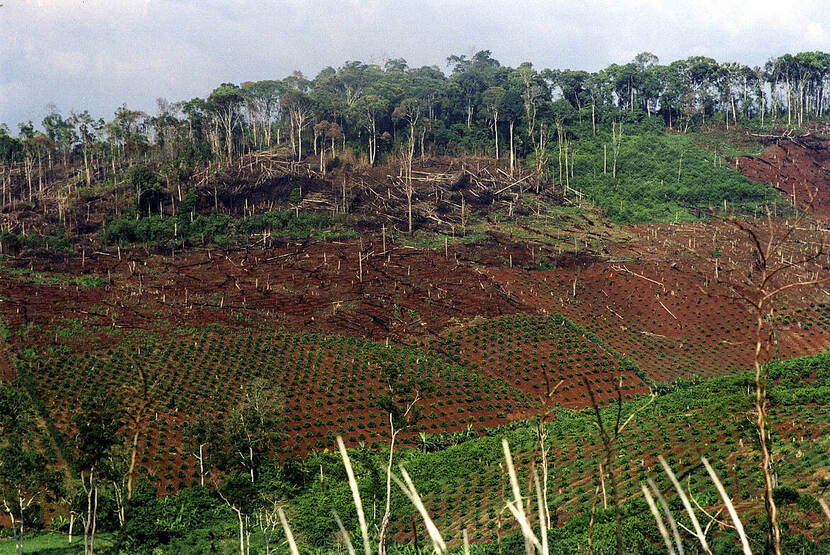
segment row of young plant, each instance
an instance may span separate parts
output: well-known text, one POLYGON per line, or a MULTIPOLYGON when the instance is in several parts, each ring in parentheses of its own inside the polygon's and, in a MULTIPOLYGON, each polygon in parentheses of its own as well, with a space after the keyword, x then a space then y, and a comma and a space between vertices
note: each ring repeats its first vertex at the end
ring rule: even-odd
MULTIPOLYGON (((550 309, 564 312, 571 321, 578 322, 613 351, 623 354, 655 382, 661 383, 670 382, 676 378, 709 377, 745 367, 750 361, 749 355, 737 345, 750 334, 743 313, 729 307, 715 305, 715 300, 706 299, 706 307, 684 306, 678 301, 665 301, 677 318, 682 318, 684 312, 697 310, 697 316, 711 318, 703 323, 692 325, 683 322, 681 331, 659 329, 656 318, 669 318, 672 322, 676 322, 659 303, 660 299, 652 299, 655 309, 645 302, 646 310, 612 304, 605 310, 596 310, 597 306, 609 306, 609 300, 602 291, 593 287, 593 282, 579 289, 575 297, 572 291, 572 281, 567 279, 547 279, 547 275, 530 273, 526 277, 525 290, 534 289, 535 301, 550 309), (651 314, 652 308, 663 314, 651 314), (675 310, 677 305, 682 312, 675 310)), ((633 288, 641 286, 642 279, 633 277, 629 285, 633 288)), ((626 279, 618 274, 615 279, 626 279)), ((576 275, 577 280, 586 279, 576 275)), ((613 297, 619 298, 619 292, 613 297)))
MULTIPOLYGON (((412 369, 410 375, 440 384, 421 405, 420 431, 426 436, 452 430, 487 427, 503 422, 512 413, 527 413, 529 402, 561 379, 568 382, 558 393, 554 401, 566 406, 587 406, 586 390, 580 398, 568 401, 568 388, 590 387, 594 396, 610 401, 621 375, 643 372, 617 355, 597 337, 557 314, 553 317, 518 315, 501 318, 465 330, 465 341, 475 345, 479 333, 482 344, 502 346, 498 361, 482 366, 458 355, 460 335, 451 337, 426 352, 393 348, 349 338, 280 332, 229 340, 221 334, 203 332, 195 337, 164 341, 138 334, 124 340, 122 346, 94 355, 88 352, 78 356, 65 349, 55 359, 34 360, 20 366, 26 375, 37 374, 37 389, 48 396, 52 416, 61 429, 71 430, 71 413, 79 394, 92 381, 94 388, 117 396, 125 393, 124 385, 134 382, 137 365, 160 383, 150 403, 155 415, 148 419, 139 447, 140 472, 148 474, 163 490, 172 491, 200 480, 194 461, 182 448, 190 418, 202 411, 221 420, 243 392, 242 385, 261 378, 282 391, 286 435, 294 440, 282 447, 286 452, 331 447, 334 436, 340 433, 367 444, 382 440, 385 430, 384 415, 378 406, 378 362, 380 354, 389 351, 387 363, 412 369), (498 380, 502 365, 516 354, 515 367, 526 379, 523 383, 531 397, 498 380), (537 352, 540 340, 550 341, 549 368, 521 351, 537 352), (610 354, 619 358, 613 364, 599 365, 610 354)), ((626 399, 643 390, 627 381, 622 387, 626 399)), ((421 443, 426 451, 436 439, 424 438, 421 443)))
MULTIPOLYGON (((747 373, 676 386, 643 408, 643 398, 620 404, 622 419, 635 415, 621 437, 616 458, 623 541, 627 550, 645 553, 666 552, 639 486, 651 478, 681 525, 692 530, 682 504, 657 459, 661 455, 683 481, 683 488, 695 504, 694 513, 703 523, 716 514, 718 526, 706 526, 709 545, 716 553, 730 550, 741 544, 735 529, 730 527, 718 493, 699 460, 706 457, 740 511, 752 551, 763 552, 766 529, 755 511, 762 503, 754 431, 742 416, 751 406, 752 375, 747 373)), ((211 545, 232 547, 238 522, 244 523, 253 550, 284 552, 289 548, 275 511, 282 510, 294 533, 294 539, 310 551, 331 549, 342 540, 334 513, 338 515, 355 544, 360 545, 358 518, 343 461, 331 446, 299 459, 263 459, 252 482, 243 466, 218 467, 206 484, 158 498, 150 480, 137 480, 124 532, 129 553, 148 553, 159 546, 182 553, 205 552, 211 545)), ((508 440, 523 496, 534 502, 533 475, 540 462, 538 425, 532 420, 439 451, 425 452, 412 446, 394 451, 393 461, 407 470, 430 516, 446 541, 460 551, 465 535, 481 553, 520 552, 524 541, 507 506, 513 488, 504 472, 502 439, 508 440)), ((791 426, 808 419, 813 429, 808 438, 781 437, 773 430, 770 437, 776 455, 778 484, 775 494, 783 516, 785 549, 826 550, 830 522, 822 523, 819 502, 830 484, 813 479, 827 472, 826 454, 830 429, 830 353, 773 364, 770 369, 771 422, 791 426)), ((590 543, 596 552, 613 551, 616 540, 615 512, 607 474, 598 467, 605 460, 603 444, 591 410, 556 409, 544 426, 550 475, 545 491, 552 525, 546 531, 551 552, 575 551, 590 543)), ((389 449, 362 445, 349 452, 369 531, 380 525, 386 493, 383 480, 389 449)), ((395 543, 430 545, 421 516, 404 493, 394 488, 391 492, 391 553, 395 543)), ((99 529, 119 529, 119 518, 114 486, 107 485, 100 490, 99 529)), ((619 420, 616 405, 598 410, 606 427, 619 420)), ((691 551, 698 538, 681 531, 686 550, 691 551)), ((84 496, 74 496, 76 516, 83 514, 84 496)), ((533 517, 535 535, 542 533, 533 517)), ((65 527, 67 523, 59 518, 55 525, 65 527)), ((371 536, 372 550, 378 538, 371 536)))
POLYGON ((563 406, 584 407, 589 403, 587 391, 582 390, 583 380, 591 384, 597 398, 607 402, 614 397, 613 387, 621 377, 625 380, 624 387, 626 399, 647 391, 645 375, 635 364, 618 354, 596 335, 584 329, 557 312, 553 316, 520 314, 509 315, 469 326, 456 333, 451 332, 436 348, 454 361, 499 378, 511 380, 517 387, 538 396, 561 381, 562 385, 558 399, 563 406))
POLYGON ((78 355, 65 348, 57 355, 31 353, 31 359, 20 365, 28 375, 37 375, 35 386, 47 402, 58 427, 71 431, 71 415, 81 391, 98 391, 114 396, 130 396, 139 366, 152 382, 159 382, 148 404, 154 414, 146 422, 147 429, 139 444, 138 462, 142 468, 171 488, 184 487, 199 479, 191 458, 180 449, 190 419, 203 412, 221 420, 244 393, 244 385, 258 379, 280 392, 285 434, 294 440, 279 448, 287 453, 328 446, 336 434, 352 434, 354 441, 374 442, 385 433, 384 413, 377 405, 383 389, 384 364, 408 368, 407 374, 435 384, 421 406, 423 417, 420 431, 429 434, 507 423, 508 413, 525 408, 531 399, 516 388, 416 349, 388 347, 363 340, 284 331, 238 336, 204 331, 196 335, 162 340, 158 337, 135 333, 121 338, 119 346, 101 352, 78 355), (177 454, 169 461, 166 452, 177 454))

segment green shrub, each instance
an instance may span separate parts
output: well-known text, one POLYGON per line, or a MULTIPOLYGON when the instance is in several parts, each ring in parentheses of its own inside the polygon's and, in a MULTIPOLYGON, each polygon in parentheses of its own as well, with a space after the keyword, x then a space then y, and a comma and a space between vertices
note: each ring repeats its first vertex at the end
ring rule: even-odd
POLYGON ((800 494, 795 488, 788 486, 780 486, 773 489, 773 499, 777 505, 786 505, 796 503, 799 501, 800 494))

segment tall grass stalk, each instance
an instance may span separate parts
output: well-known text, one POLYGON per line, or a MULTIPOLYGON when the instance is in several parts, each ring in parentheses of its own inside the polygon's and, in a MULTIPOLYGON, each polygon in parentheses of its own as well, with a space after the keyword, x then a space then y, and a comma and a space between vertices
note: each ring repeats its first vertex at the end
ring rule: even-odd
POLYGON ((725 504, 741 540, 742 548, 745 555, 751 555, 752 553, 740 519, 726 491, 716 473, 704 456, 701 461, 712 479, 719 493, 725 504))
POLYGON ((397 484, 423 517, 427 531, 433 544, 435 551, 440 554, 447 553, 447 547, 436 526, 430 517, 410 477, 405 468, 401 465, 400 470, 404 480, 403 482, 392 474, 393 481, 397 484))
MULTIPOLYGON (((365 555, 371 555, 371 548, 369 543, 368 530, 356 479, 342 438, 341 436, 337 436, 336 441, 343 460, 357 513, 358 521, 361 532, 364 548, 365 555)), ((348 545, 351 543, 344 528, 341 526, 348 545)))
POLYGON ((655 483, 651 478, 647 478, 647 482, 652 493, 656 497, 660 504, 664 513, 665 513, 673 534, 678 554, 681 555, 685 555, 683 544, 679 534, 677 524, 663 495, 655 483))
POLYGON ((278 515, 286 536, 290 552, 294 555, 299 555, 299 552, 293 536, 293 534, 288 523, 285 515, 282 508, 278 508, 278 515))
POLYGON ((656 522, 657 526, 666 546, 667 550, 670 555, 676 555, 676 552, 673 546, 667 530, 653 497, 648 488, 643 484, 641 484, 641 489, 651 512, 656 522))
POLYGON ((657 459, 660 462, 678 494, 689 517, 694 529, 694 534, 698 539, 704 552, 710 555, 712 554, 705 536, 689 500, 678 480, 668 464, 660 454, 657 459))

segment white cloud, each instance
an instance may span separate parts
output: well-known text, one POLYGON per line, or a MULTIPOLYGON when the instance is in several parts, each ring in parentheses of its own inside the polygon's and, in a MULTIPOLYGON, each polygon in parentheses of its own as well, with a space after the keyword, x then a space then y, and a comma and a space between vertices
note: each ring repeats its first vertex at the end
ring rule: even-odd
POLYGON ((830 18, 820 0, 789 0, 784 10, 778 0, 698 0, 679 2, 656 0, 538 0, 519 3, 503 1, 291 0, 5 0, 0 12, 0 119, 14 128, 19 120, 41 120, 47 103, 54 101, 62 108, 90 109, 95 115, 109 117, 121 102, 151 112, 158 95, 173 100, 207 95, 220 82, 282 77, 298 68, 311 78, 325 65, 338 66, 348 59, 379 63, 390 57, 404 57, 411 66, 437 65, 443 69, 446 55, 488 49, 503 63, 513 66, 529 60, 538 68, 553 67, 597 70, 611 63, 626 63, 638 52, 650 50, 664 62, 697 54, 754 65, 781 53, 826 48, 830 41, 830 18))

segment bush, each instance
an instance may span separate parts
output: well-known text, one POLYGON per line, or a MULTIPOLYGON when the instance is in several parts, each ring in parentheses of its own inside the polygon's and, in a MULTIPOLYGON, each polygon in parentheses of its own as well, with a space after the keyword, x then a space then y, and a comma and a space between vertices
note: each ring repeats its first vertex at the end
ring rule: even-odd
POLYGON ((79 287, 88 289, 91 288, 102 287, 106 285, 107 281, 102 277, 96 274, 84 274, 76 277, 74 281, 79 287))
POLYGON ((773 489, 773 499, 776 504, 785 505, 796 503, 799 501, 800 495, 798 491, 794 488, 789 486, 781 486, 773 489))
POLYGON ((35 249, 42 248, 54 252, 71 252, 73 249, 65 233, 63 226, 59 225, 50 234, 46 235, 33 234, 26 236, 20 235, 12 232, 4 231, 0 232, 0 242, 3 246, 3 251, 9 253, 16 254, 25 249, 35 249))
MULTIPOLYGON (((269 231, 273 234, 294 237, 308 237, 313 231, 327 228, 331 224, 328 215, 314 213, 297 215, 292 211, 274 211, 257 214, 245 218, 235 219, 228 215, 220 214, 198 215, 190 222, 190 213, 182 210, 177 217, 167 217, 156 214, 150 216, 140 213, 127 214, 110 222, 105 229, 104 238, 108 244, 144 242, 154 244, 187 241, 195 242, 204 240, 208 242, 225 243, 236 234, 255 234, 269 231)), ((195 204, 195 194, 186 197, 195 204)))

